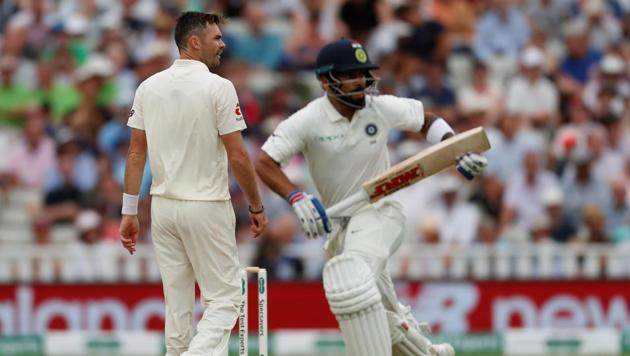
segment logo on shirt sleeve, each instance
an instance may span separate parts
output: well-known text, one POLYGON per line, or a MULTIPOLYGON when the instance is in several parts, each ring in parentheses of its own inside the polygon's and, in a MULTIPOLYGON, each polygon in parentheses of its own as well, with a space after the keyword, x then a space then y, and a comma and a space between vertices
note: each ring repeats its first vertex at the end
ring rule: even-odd
POLYGON ((129 114, 129 118, 133 116, 135 112, 135 111, 136 110, 132 109, 129 114))
POLYGON ((369 123, 365 128, 365 131, 368 136, 372 136, 376 135, 378 131, 378 127, 373 123, 369 123))
POLYGON ((242 114, 241 110, 240 105, 238 102, 235 107, 234 114, 235 112, 236 120, 238 121, 242 120, 242 114))

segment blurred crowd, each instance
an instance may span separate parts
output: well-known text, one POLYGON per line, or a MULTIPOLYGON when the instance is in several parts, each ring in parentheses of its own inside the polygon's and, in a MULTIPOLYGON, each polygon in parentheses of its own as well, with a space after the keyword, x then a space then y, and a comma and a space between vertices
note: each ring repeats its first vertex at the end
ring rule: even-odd
MULTIPOLYGON (((23 203, 32 237, 24 243, 51 244, 51 230, 57 226, 71 226, 80 257, 83 246, 117 245, 124 167, 129 138, 126 122, 136 87, 149 76, 168 67, 178 55, 172 34, 178 14, 186 10, 223 12, 230 20, 223 28, 227 49, 217 73, 234 82, 248 127, 244 133, 251 155, 255 158, 265 140, 279 122, 322 93, 312 69, 318 50, 327 42, 344 36, 365 43, 373 62, 378 62, 379 92, 421 99, 426 109, 443 116, 458 132, 482 125, 487 129, 493 149, 486 153, 490 163, 485 176, 471 183, 450 173, 428 179, 396 195, 407 211, 406 245, 434 244, 463 247, 475 242, 494 244, 515 241, 541 241, 561 243, 616 243, 630 240, 630 211, 627 200, 630 183, 630 120, 627 108, 630 103, 630 0, 270 0, 260 1, 216 0, 0 0, 0 211, 16 208, 8 203, 13 190, 37 192, 23 203)), ((269 268, 271 278, 301 279, 309 270, 297 250, 320 250, 324 241, 306 241, 285 201, 260 185, 271 224, 265 237, 255 241, 249 236, 247 204, 233 181, 232 195, 237 217, 238 244, 254 246, 253 264, 269 268)), ((390 136, 391 162, 396 162, 427 147, 418 134, 397 131, 390 136)), ((150 168, 146 166, 140 211, 142 241, 150 242, 150 168)), ((284 168, 290 178, 308 190, 313 190, 303 159, 296 157, 284 168)))

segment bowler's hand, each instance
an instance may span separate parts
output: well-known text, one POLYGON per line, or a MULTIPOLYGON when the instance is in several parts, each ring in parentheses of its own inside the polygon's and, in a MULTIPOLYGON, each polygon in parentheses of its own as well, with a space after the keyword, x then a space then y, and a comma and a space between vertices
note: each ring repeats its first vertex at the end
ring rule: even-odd
POLYGON ((257 213, 250 213, 251 222, 250 231, 254 234, 254 238, 256 238, 262 234, 265 230, 267 226, 268 222, 266 215, 265 215, 263 210, 263 212, 257 213))
POLYGON ((137 216, 127 215, 123 215, 120 226, 119 231, 120 235, 120 239, 124 247, 128 250, 132 256, 135 251, 135 247, 139 231, 139 221, 137 216))
POLYGON ((472 152, 468 152, 457 158, 457 169, 466 179, 471 180, 475 177, 481 174, 485 169, 489 161, 483 156, 479 154, 472 152))

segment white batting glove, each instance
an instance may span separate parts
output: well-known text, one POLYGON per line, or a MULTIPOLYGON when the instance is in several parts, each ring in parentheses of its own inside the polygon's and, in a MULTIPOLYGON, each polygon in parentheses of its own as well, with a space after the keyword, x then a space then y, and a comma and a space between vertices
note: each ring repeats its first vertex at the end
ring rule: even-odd
POLYGON ((325 210, 323 206, 319 200, 311 195, 304 192, 291 192, 287 198, 294 210, 308 239, 315 239, 320 236, 324 236, 326 232, 331 232, 329 220, 325 210))
POLYGON ((475 177, 481 174, 484 170, 488 163, 488 159, 479 154, 472 152, 468 152, 457 158, 457 169, 466 179, 471 180, 475 177))

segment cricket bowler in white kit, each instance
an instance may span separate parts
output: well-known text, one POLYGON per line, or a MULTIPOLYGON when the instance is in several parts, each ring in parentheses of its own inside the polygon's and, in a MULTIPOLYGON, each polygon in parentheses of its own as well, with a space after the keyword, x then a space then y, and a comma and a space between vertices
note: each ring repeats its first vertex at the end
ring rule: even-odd
POLYGON ((230 81, 210 72, 209 68, 218 65, 225 45, 218 25, 223 22, 220 15, 187 11, 177 20, 175 39, 181 55, 171 67, 148 78, 137 89, 128 124, 133 130, 127 161, 120 232, 123 245, 133 254, 139 227, 137 216, 138 192, 147 153, 153 177, 151 192, 152 240, 162 279, 166 306, 165 319, 166 356, 228 355, 228 338, 237 318, 240 300, 239 263, 235 238, 235 218, 228 188, 228 164, 250 204, 251 230, 256 237, 265 229, 267 222, 256 185, 255 175, 240 133, 246 127, 239 105, 235 89, 230 81), (192 329, 195 279, 199 285, 204 312, 194 337, 192 329))
MULTIPOLYGON (((431 113, 425 113, 421 101, 387 95, 377 96, 367 94, 366 90, 374 86, 375 79, 369 71, 379 67, 371 62, 361 44, 344 39, 325 45, 318 55, 316 72, 326 95, 314 100, 280 124, 264 144, 256 166, 257 173, 270 188, 287 199, 296 212, 307 237, 314 238, 328 234, 327 252, 333 257, 326 263, 323 273, 324 287, 331 311, 335 314, 344 338, 347 354, 353 356, 419 355, 455 355, 450 344, 432 344, 423 333, 428 331, 414 319, 408 308, 399 304, 387 266, 388 259, 399 247, 402 241, 405 221, 401 205, 387 197, 374 204, 360 203, 348 209, 343 215, 348 217, 347 222, 330 221, 323 206, 332 206, 359 191, 362 183, 389 169, 387 142, 389 130, 398 129, 423 132, 430 143, 437 143, 453 135, 453 130, 444 120, 431 113), (310 173, 323 202, 305 192, 299 192, 279 167, 299 151, 303 154, 308 164, 310 173)), ((477 153, 468 153, 457 159, 457 169, 470 180, 481 173, 488 161, 477 153)))

